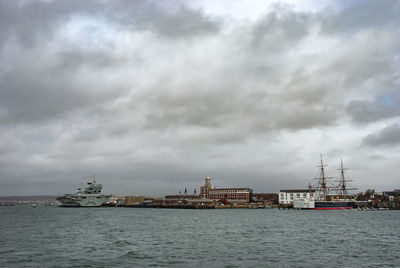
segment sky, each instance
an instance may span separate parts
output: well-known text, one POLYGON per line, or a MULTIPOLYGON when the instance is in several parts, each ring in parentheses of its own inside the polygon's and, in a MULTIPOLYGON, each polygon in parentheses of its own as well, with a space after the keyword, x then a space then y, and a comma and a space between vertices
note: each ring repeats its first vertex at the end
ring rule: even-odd
POLYGON ((210 176, 215 187, 250 187, 256 192, 277 192, 281 189, 305 188, 319 174, 318 167, 321 153, 329 176, 338 177, 341 157, 346 168, 346 175, 360 191, 372 188, 378 191, 399 189, 400 138, 400 1, 236 1, 150 1, 84 1, 76 0, 60 1, 0 0, 0 195, 55 195, 73 192, 95 174, 98 183, 103 183, 103 192, 121 195, 146 195, 159 196, 176 193, 186 187, 190 192, 204 184, 204 178, 210 176))

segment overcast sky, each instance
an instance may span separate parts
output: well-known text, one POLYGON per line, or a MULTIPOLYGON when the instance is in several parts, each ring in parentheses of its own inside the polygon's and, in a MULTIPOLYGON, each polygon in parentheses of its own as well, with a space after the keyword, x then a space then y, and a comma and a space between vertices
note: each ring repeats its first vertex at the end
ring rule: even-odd
POLYGON ((0 195, 35 195, 72 193, 95 172, 97 181, 103 184, 104 192, 125 195, 135 194, 156 195, 173 194, 187 187, 190 192, 204 184, 204 178, 210 176, 216 187, 251 187, 256 192, 276 192, 285 188, 305 188, 310 180, 318 175, 319 158, 322 153, 329 176, 337 176, 341 156, 354 186, 364 189, 387 190, 399 188, 400 136, 400 1, 394 1, 164 1, 18 1, 0 0, 0 195))

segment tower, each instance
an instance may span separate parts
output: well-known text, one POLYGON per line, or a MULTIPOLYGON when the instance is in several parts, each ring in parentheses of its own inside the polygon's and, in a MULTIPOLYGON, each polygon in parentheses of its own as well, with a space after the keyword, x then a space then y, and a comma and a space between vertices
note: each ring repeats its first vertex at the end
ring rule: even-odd
POLYGON ((212 178, 209 177, 205 178, 205 185, 203 186, 207 186, 211 187, 211 179, 212 178))
POLYGON ((205 177, 205 182, 204 186, 201 186, 200 189, 200 197, 203 197, 208 198, 209 196, 209 191, 215 187, 211 185, 211 179, 212 178, 208 177, 206 179, 205 177))

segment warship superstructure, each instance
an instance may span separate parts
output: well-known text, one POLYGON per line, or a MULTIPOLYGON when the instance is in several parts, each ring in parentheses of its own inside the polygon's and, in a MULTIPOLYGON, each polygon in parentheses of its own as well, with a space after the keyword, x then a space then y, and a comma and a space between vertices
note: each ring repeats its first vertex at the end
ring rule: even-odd
POLYGON ((87 182, 87 185, 83 188, 79 188, 76 194, 64 194, 63 196, 57 197, 57 201, 61 202, 61 206, 66 207, 98 207, 105 203, 112 195, 105 195, 101 193, 102 188, 102 184, 97 184, 95 179, 93 177, 93 181, 87 182))

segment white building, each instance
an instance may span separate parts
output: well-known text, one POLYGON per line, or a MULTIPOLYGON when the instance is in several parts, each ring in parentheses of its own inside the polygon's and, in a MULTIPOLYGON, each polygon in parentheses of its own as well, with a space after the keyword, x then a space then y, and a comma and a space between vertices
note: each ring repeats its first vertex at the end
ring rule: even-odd
POLYGON ((296 189, 294 190, 281 190, 279 194, 279 203, 282 204, 287 204, 294 203, 294 201, 299 200, 309 199, 314 197, 314 190, 311 190, 311 196, 310 194, 310 190, 308 189, 296 189))

